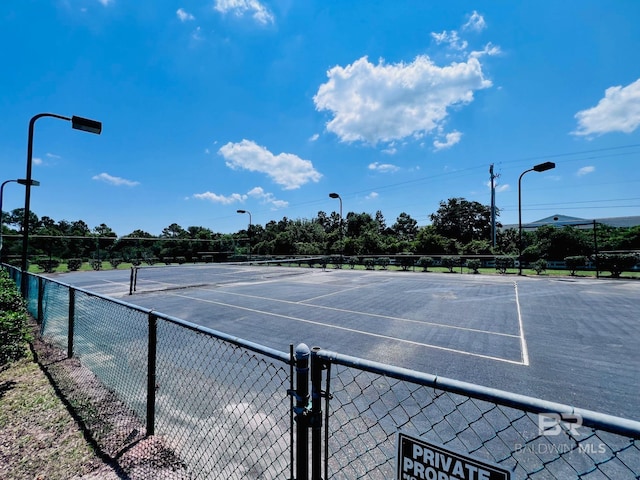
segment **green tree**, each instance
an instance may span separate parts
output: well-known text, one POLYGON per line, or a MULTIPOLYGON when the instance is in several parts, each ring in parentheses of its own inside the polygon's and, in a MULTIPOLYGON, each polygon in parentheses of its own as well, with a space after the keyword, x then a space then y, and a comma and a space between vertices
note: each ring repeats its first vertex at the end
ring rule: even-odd
POLYGON ((491 232, 491 208, 474 201, 469 201, 462 198, 451 198, 446 202, 442 201, 439 208, 436 213, 430 215, 432 224, 435 228, 437 233, 445 237, 454 239, 462 244, 466 244, 473 240, 489 240, 491 232))

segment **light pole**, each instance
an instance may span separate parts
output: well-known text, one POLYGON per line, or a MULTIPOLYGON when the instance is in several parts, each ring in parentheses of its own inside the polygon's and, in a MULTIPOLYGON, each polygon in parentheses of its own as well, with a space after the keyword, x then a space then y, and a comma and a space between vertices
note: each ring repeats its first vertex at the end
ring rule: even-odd
POLYGON ((33 141, 34 127, 35 123, 39 118, 46 117, 51 117, 72 122, 72 128, 96 134, 100 134, 102 130, 102 126, 101 122, 77 116, 68 117, 50 113, 40 113, 31 118, 29 125, 28 138, 27 160, 25 186, 25 202, 23 226, 23 239, 21 265, 22 276, 21 277, 21 290, 23 297, 27 297, 27 272, 28 268, 27 264, 29 223, 30 211, 30 197, 32 181, 31 175, 32 171, 33 141))
POLYGON ((251 231, 252 221, 251 212, 244 210, 239 209, 238 211, 237 209, 237 213, 242 214, 248 214, 249 216, 249 226, 247 231, 249 242, 249 250, 248 261, 251 262, 251 231))
POLYGON ((518 200, 519 222, 519 238, 518 251, 519 271, 518 275, 522 275, 522 252, 523 248, 522 233, 522 226, 521 203, 521 185, 522 177, 527 173, 532 171, 543 172, 555 168, 555 163, 551 162, 544 162, 544 163, 536 165, 532 168, 525 171, 520 175, 518 182, 518 200))
POLYGON ((339 200, 340 219, 339 223, 340 235, 341 248, 340 263, 342 264, 344 250, 343 229, 343 220, 342 199, 338 193, 333 192, 329 194, 330 198, 339 200))
MULTIPOLYGON (((2 234, 2 229, 3 221, 2 217, 3 193, 5 185, 8 183, 14 182, 23 185, 27 184, 27 179, 16 179, 14 180, 7 180, 3 182, 0 186, 0 260, 1 258, 1 253, 3 245, 2 234)), ((31 180, 30 185, 33 186, 39 186, 40 182, 35 180, 31 180)))

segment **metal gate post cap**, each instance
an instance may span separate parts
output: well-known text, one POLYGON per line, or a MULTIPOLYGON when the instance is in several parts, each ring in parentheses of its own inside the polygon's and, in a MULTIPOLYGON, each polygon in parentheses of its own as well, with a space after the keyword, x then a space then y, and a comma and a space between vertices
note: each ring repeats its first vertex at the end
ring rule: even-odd
POLYGON ((296 345, 295 351, 295 355, 296 359, 300 359, 311 356, 310 355, 310 350, 308 346, 304 343, 303 343, 296 345))

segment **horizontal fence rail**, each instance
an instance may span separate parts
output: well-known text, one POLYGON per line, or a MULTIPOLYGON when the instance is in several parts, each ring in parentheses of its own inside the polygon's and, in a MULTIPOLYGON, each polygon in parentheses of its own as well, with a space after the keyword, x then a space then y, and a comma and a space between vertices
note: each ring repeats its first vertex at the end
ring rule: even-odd
MULTIPOLYGON (((223 479, 407 479, 509 478, 514 479, 640 479, 640 422, 634 421, 357 358, 301 344, 285 353, 40 276, 28 275, 26 302, 30 313, 38 320, 43 345, 38 349, 39 360, 103 453, 115 460, 129 478, 223 479)), ((21 280, 21 271, 5 266, 18 285, 21 280)))

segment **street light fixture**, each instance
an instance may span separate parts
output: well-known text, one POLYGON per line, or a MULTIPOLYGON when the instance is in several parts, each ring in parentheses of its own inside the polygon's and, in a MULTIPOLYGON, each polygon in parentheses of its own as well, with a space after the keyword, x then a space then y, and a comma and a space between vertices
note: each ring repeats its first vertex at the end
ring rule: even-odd
MULTIPOLYGON (((0 259, 1 257, 1 253, 3 245, 2 235, 3 217, 2 219, 3 197, 4 186, 8 183, 14 182, 23 185, 27 184, 27 179, 13 179, 11 180, 7 180, 3 182, 0 186, 0 259)), ((41 182, 34 180, 30 181, 31 186, 39 186, 41 182)))
POLYGON ((68 117, 51 113, 40 113, 31 118, 29 125, 28 138, 27 160, 25 186, 25 202, 23 226, 23 240, 21 264, 22 277, 21 278, 21 290, 22 294, 26 299, 27 293, 27 268, 29 222, 30 210, 30 197, 32 182, 31 176, 32 172, 33 142, 33 138, 35 122, 40 118, 45 117, 51 117, 71 122, 73 129, 81 130, 89 133, 100 134, 102 130, 102 123, 98 121, 76 116, 68 117))
POLYGON ((523 248, 522 233, 522 225, 521 202, 521 185, 522 177, 527 173, 532 171, 543 172, 555 168, 555 163, 551 162, 544 162, 533 167, 523 172, 520 176, 518 182, 518 200, 519 222, 519 242, 518 247, 519 275, 522 275, 522 252, 523 248))
POLYGON ((247 231, 249 242, 249 250, 248 261, 251 262, 251 231, 252 221, 251 212, 244 210, 239 209, 238 211, 237 209, 237 213, 242 214, 248 214, 249 216, 249 226, 247 231))
POLYGON ((329 197, 333 199, 339 199, 340 218, 339 225, 340 232, 341 252, 340 261, 342 265, 343 258, 344 248, 343 233, 343 218, 342 203, 342 199, 338 193, 333 192, 329 193, 329 197))

